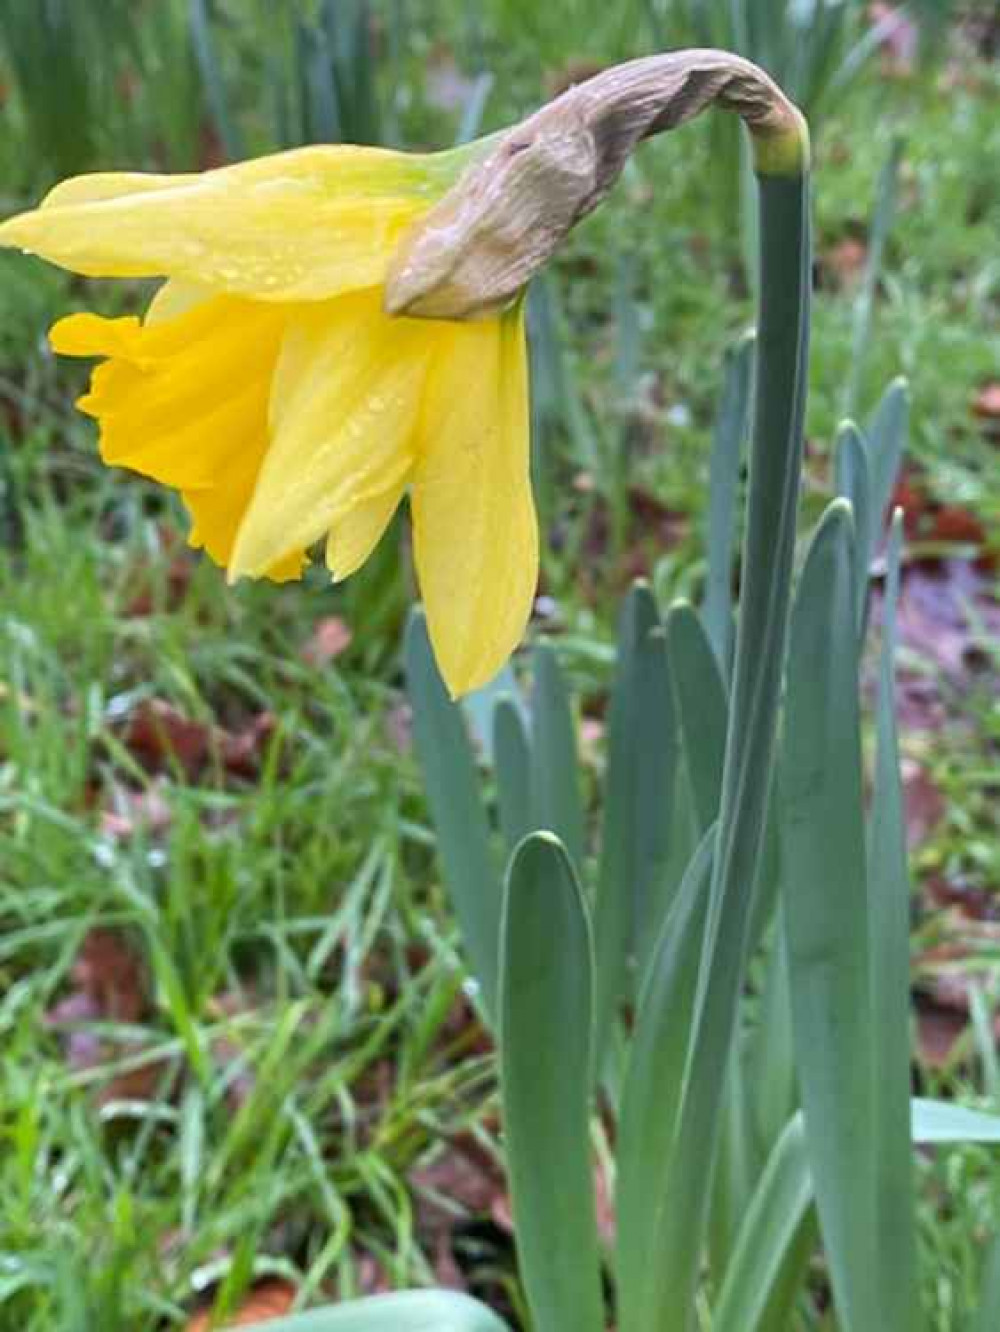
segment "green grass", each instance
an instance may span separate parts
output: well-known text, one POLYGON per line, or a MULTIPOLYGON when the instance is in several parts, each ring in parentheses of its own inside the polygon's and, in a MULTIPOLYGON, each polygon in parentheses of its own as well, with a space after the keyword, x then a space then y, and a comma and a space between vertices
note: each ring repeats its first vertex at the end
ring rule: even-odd
MULTIPOLYGON (((343 590, 316 574, 299 587, 227 586, 218 571, 177 544, 184 520, 161 492, 98 465, 91 430, 68 406, 82 380, 43 351, 42 329, 68 307, 116 311, 141 293, 80 282, 4 253, 0 270, 0 756, 0 1329, 33 1332, 178 1328, 207 1294, 234 1308, 254 1277, 273 1272, 299 1286, 299 1301, 358 1292, 378 1276, 394 1284, 432 1281, 436 1256, 408 1174, 467 1132, 495 1157, 495 1075, 467 1001, 413 762, 405 744, 398 647, 411 587, 403 537, 343 590), (46 1018, 71 991, 81 942, 96 925, 119 932, 140 960, 146 997, 138 1015, 77 1023, 102 1043, 101 1061, 81 1068, 66 1057, 68 1034, 46 1018), (277 719, 248 777, 210 756, 195 778, 169 759, 149 773, 126 744, 128 719, 145 700, 164 700, 191 719, 240 735, 263 713, 277 719), (340 614, 355 632, 349 650, 320 668, 301 656, 318 619, 340 614), (103 815, 133 811, 139 798, 164 824, 113 836, 103 815), (179 560, 190 578, 179 598, 168 571, 179 560)), ((538 470, 545 530, 544 580, 564 660, 596 710, 607 691, 616 595, 641 563, 664 598, 698 591, 710 428, 724 349, 751 317, 733 201, 721 208, 711 128, 699 124, 643 151, 609 204, 583 226, 555 266, 553 293, 564 369, 538 470), (667 548, 627 490, 654 495, 676 513, 677 543, 667 548)), ((816 172, 819 256, 870 216, 877 177, 896 131, 906 136, 899 216, 889 241, 861 394, 866 407, 898 371, 913 382, 912 454, 935 494, 976 511, 995 546, 1000 538, 1000 492, 995 451, 968 410, 975 388, 995 371, 997 182, 983 167, 1000 153, 995 70, 970 63, 971 78, 945 91, 930 76, 897 86, 869 71, 847 105, 827 109, 816 172)), ((586 40, 568 43, 539 10, 537 33, 504 16, 465 20, 456 4, 438 22, 415 7, 393 81, 410 96, 382 101, 387 123, 408 143, 448 142, 456 116, 430 104, 422 62, 439 39, 470 69, 496 73, 484 128, 503 124, 538 102, 546 76, 571 55, 629 54, 628 34, 590 2, 573 7, 586 40)), ((966 1148, 923 1159, 919 1172, 927 1304, 934 1330, 961 1332, 980 1278, 983 1242, 1000 1220, 1000 1167, 988 1151, 966 1148)), ((988 778, 996 763, 997 711, 987 688, 951 701, 956 719, 919 749, 948 802, 945 820, 916 863, 995 890, 999 867, 988 778)), ((809 432, 817 514, 852 343, 853 292, 825 287, 817 297, 809 432)), ((29 202, 53 178, 21 115, 0 141, 1 209, 29 202)), ((473 1232, 465 1244, 476 1279, 491 1296, 520 1307, 503 1236, 473 1232)), ((143 163, 150 107, 141 101, 142 125, 98 136, 102 166, 143 163)), ((250 95, 237 100, 248 142, 263 150, 276 136, 250 95)), ((933 1088, 985 1101, 981 1059, 933 1088)), ((178 121, 168 154, 175 161, 192 134, 178 121)), ((251 95, 260 72, 251 65, 238 88, 251 95)))

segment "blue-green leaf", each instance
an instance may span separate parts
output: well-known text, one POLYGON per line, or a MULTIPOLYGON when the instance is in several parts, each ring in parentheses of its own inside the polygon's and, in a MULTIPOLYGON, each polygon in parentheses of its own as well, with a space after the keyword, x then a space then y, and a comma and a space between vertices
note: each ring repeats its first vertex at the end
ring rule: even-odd
POLYGON ((589 1130, 593 1048, 593 959, 590 926, 584 899, 565 849, 551 833, 534 833, 522 842, 510 861, 504 906, 500 983, 500 1073, 505 1145, 520 1270, 537 1332, 603 1332, 604 1320, 589 1130))
POLYGON ((500 826, 509 851, 529 832, 533 830, 531 788, 532 765, 528 734, 519 707, 512 697, 508 695, 499 697, 493 712, 492 741, 493 762, 496 776, 500 826))
POLYGON ((865 441, 859 429, 851 422, 845 422, 838 433, 836 444, 835 464, 837 493, 849 501, 853 510, 857 545, 856 560, 857 585, 856 600, 858 627, 860 633, 865 617, 869 580, 869 572, 876 534, 875 529, 878 516, 872 510, 871 480, 865 441))
POLYGON ((608 725, 608 754, 603 823, 595 909, 597 1066, 600 1070, 616 1010, 629 989, 628 970, 641 929, 639 918, 650 918, 645 906, 652 900, 667 846, 675 749, 673 717, 659 617, 653 596, 647 584, 638 581, 628 592, 620 617, 615 676, 611 695, 608 725))
POLYGON ((797 1115, 789 1121, 774 1147, 742 1221, 713 1312, 712 1332, 754 1332, 778 1281, 786 1259, 804 1222, 812 1197, 812 1191, 801 1116, 797 1115))
POLYGON ((400 1292, 375 1296, 269 1321, 265 1324, 269 1332, 509 1332, 506 1324, 484 1305, 464 1294, 442 1290, 400 1292))
POLYGON ((903 801, 895 711, 894 659, 902 534, 901 513, 896 513, 888 545, 876 722, 876 751, 867 854, 872 1011, 870 1040, 879 1066, 875 1077, 872 1131, 876 1139, 874 1188, 877 1222, 883 1242, 881 1256, 883 1316, 887 1326, 918 1327, 919 1319, 912 1142, 910 1128, 910 896, 903 801))
POLYGON ((711 456, 706 536, 707 564, 705 595, 701 615, 721 671, 728 678, 734 629, 732 599, 733 558, 737 540, 737 500, 743 449, 748 429, 753 373, 754 339, 752 334, 745 337, 726 357, 724 384, 714 432, 711 456))
POLYGON ((693 798, 699 834, 704 832, 718 816, 728 719, 728 704, 719 665, 701 621, 689 603, 679 602, 671 607, 667 619, 667 643, 670 672, 684 757, 693 798))
POLYGON ((501 900, 499 882, 492 856, 479 776, 460 709, 448 696, 434 660, 422 612, 415 612, 410 618, 405 645, 407 684, 413 708, 414 741, 438 842, 445 883, 457 915, 472 970, 481 987, 484 1007, 490 1017, 495 1013, 496 985, 501 900))
POLYGON ((882 1325, 876 1291, 878 1242, 872 1184, 875 1171, 871 1002, 859 709, 853 530, 849 505, 840 499, 829 506, 810 547, 794 606, 788 667, 782 788, 784 883, 791 994, 798 1072, 816 1200, 837 1307, 845 1332, 867 1332, 882 1325))
POLYGON ((585 829, 575 728, 567 686, 553 649, 548 643, 541 643, 533 653, 534 679, 531 708, 532 732, 531 738, 533 823, 536 828, 549 829, 563 842, 578 872, 583 871, 585 851, 585 829))
MULTIPOLYGON (((708 884, 715 844, 714 826, 704 836, 686 872, 651 959, 639 1005, 624 1088, 619 1123, 616 1204, 617 1224, 616 1267, 620 1327, 626 1332, 637 1332, 648 1325, 645 1314, 652 1297, 649 1287, 654 1267, 661 1259, 661 1231, 672 1204, 669 1188, 671 1157, 689 1053, 691 1018, 693 1014, 708 901, 708 884)), ((708 1182, 708 1162, 703 1162, 705 1188, 708 1182)))
POLYGON ((980 1142, 978 1143, 1000 1143, 1000 1116, 970 1109, 954 1103, 921 1098, 914 1098, 911 1103, 913 1140, 920 1144, 980 1142))

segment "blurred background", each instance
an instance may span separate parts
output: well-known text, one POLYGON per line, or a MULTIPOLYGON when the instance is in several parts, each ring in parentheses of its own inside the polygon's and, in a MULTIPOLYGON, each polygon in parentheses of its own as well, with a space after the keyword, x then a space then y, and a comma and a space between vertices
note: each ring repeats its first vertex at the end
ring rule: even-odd
MULTIPOLYGON (((314 1300, 434 1280, 463 1285, 519 1316, 487 1043, 464 994, 412 756, 398 648, 413 590, 404 522, 347 586, 333 590, 319 569, 295 587, 227 586, 219 571, 184 546, 185 518, 162 491, 99 465, 92 426, 71 408, 86 373, 47 351, 46 327, 68 310, 139 311, 143 283, 92 284, 6 251, 0 254, 0 1040, 0 1330, 196 1328, 206 1302, 259 1317, 314 1300)), ((901 704, 910 843, 915 867, 913 974, 920 1086, 1000 1096, 994 1029, 1000 958, 997 557, 1000 550, 1000 171, 1000 7, 991 0, 617 0, 0 0, 0 216, 32 205, 59 177, 93 169, 193 170, 310 141, 441 148, 516 121, 554 93, 617 60, 682 45, 726 45, 765 65, 810 115, 816 155, 816 295, 805 508, 815 518, 828 490, 831 438, 845 414, 864 421, 894 375, 908 378, 912 397, 909 457, 896 495, 907 525, 901 704)), ((715 114, 646 147, 530 294, 535 465, 544 565, 532 634, 550 636, 582 696, 581 745, 597 772, 618 599, 636 574, 650 577, 661 600, 700 594, 709 444, 726 354, 753 319, 752 183, 736 123, 715 114)), ((1000 1222, 1000 1169, 972 1146, 921 1164, 934 1328, 959 1329, 978 1276, 978 1245, 1000 1222)))

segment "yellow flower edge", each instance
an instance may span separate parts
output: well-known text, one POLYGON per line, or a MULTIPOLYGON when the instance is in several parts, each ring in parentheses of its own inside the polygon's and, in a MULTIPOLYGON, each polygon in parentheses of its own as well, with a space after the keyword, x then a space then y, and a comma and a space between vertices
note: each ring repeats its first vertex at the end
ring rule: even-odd
POLYGON ((327 566, 338 581, 361 567, 379 541, 405 494, 409 495, 416 571, 435 655, 448 688, 456 696, 483 685, 499 670, 524 633, 537 583, 538 536, 529 475, 529 414, 523 306, 472 323, 391 317, 383 311, 383 283, 401 236, 447 191, 468 159, 468 151, 423 156, 352 147, 318 145, 190 176, 104 174, 74 178, 56 187, 37 209, 0 223, 0 245, 15 246, 90 277, 166 277, 143 320, 74 313, 52 327, 51 344, 60 354, 103 358, 79 407, 99 422, 101 457, 179 490, 193 521, 189 539, 236 577, 297 578, 306 566, 308 548, 325 537, 327 566))

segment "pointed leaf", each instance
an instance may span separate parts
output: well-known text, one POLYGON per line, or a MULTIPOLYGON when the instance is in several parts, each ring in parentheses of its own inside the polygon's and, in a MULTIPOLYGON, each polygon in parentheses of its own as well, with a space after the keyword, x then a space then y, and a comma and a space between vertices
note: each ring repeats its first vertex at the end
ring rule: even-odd
POLYGON ((699 833, 703 833, 718 816, 728 717, 728 705, 719 666, 706 631, 690 603, 679 602, 672 606, 667 618, 667 641, 670 672, 685 761, 693 795, 699 833))
POLYGON ((850 421, 841 426, 837 436, 835 461, 837 493, 850 502, 854 516, 857 547, 857 579, 856 602, 859 633, 864 622, 868 595, 870 566, 874 548, 876 515, 872 511, 871 480, 865 442, 859 429, 850 421))
POLYGON ((871 511, 874 530, 878 531, 882 526, 898 476, 907 440, 909 413, 909 387, 905 379, 897 378, 888 387, 869 422, 867 430, 868 459, 871 477, 871 511))
POLYGON ((415 612, 410 618, 405 645, 407 685, 413 709, 414 741, 438 842, 445 883, 456 912, 472 970, 481 987, 486 1014, 495 1014, 497 961, 499 950, 500 888, 489 845, 489 829, 483 805, 480 780, 459 707, 450 700, 433 658, 423 613, 415 612))
POLYGON ((600 1070, 617 1007, 631 989, 628 966, 634 959, 637 940, 657 930, 652 922, 663 908, 653 906, 668 846, 672 783, 676 752, 674 719, 667 677, 664 646, 656 604, 647 584, 635 582, 623 605, 620 619, 615 674, 609 710, 604 812, 595 910, 597 1065, 600 1070))
POLYGON ((568 689, 553 649, 543 642, 534 651, 534 687, 531 706, 532 734, 531 738, 533 823, 536 828, 551 830, 564 844, 578 872, 583 871, 585 852, 585 832, 575 729, 568 689))
POLYGON ((532 831, 531 758, 528 735, 519 707, 510 695, 499 697, 493 712, 492 735, 493 758, 496 775, 500 825, 508 849, 512 850, 522 838, 532 831))
POLYGON ((881 1255, 883 1313, 887 1326, 918 1327, 917 1246, 910 1111, 910 895, 899 749, 895 715, 896 602, 898 597, 902 535, 901 513, 896 512, 887 553, 888 572, 885 589, 876 722, 876 756, 868 835, 868 897, 872 1006, 870 1039, 879 1065, 874 1083, 875 1186, 877 1222, 884 1246, 881 1255))
POLYGON ((874 1073, 870 1035, 871 1006, 860 734, 853 536, 850 506, 840 499, 828 507, 808 552, 793 611, 787 685, 783 773, 785 918, 797 1065, 816 1200, 835 1297, 845 1332, 865 1332, 881 1325, 876 1290, 878 1248, 872 1185, 876 1163, 872 1124, 874 1073))
POLYGON ((754 361, 754 339, 752 335, 744 338, 726 357, 724 384, 714 432, 711 455, 706 540, 708 564, 702 618, 721 671, 728 677, 732 649, 733 627, 732 593, 733 561, 737 538, 737 501, 743 449, 748 429, 754 361))

